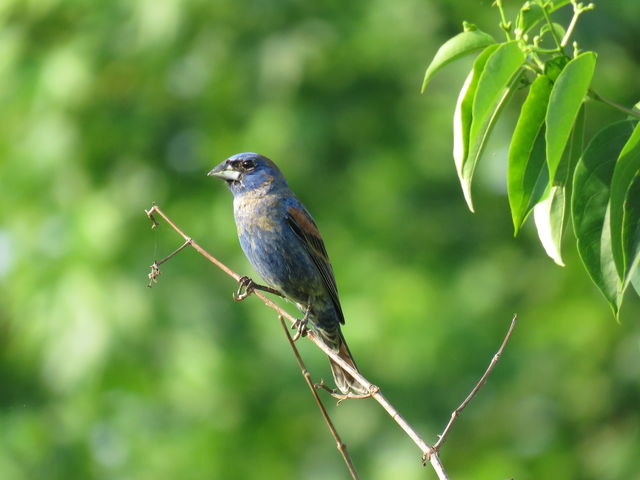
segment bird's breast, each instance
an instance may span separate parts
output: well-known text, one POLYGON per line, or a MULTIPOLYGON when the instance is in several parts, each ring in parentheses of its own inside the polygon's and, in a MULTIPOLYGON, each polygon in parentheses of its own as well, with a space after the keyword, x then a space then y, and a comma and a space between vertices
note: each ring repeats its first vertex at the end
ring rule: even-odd
POLYGON ((274 234, 281 228, 280 218, 282 217, 280 203, 279 199, 273 196, 256 196, 245 195, 234 198, 234 214, 239 235, 246 235, 251 236, 255 235, 274 234))
POLYGON ((317 270, 300 240, 286 222, 286 207, 281 198, 265 196, 253 197, 245 195, 234 199, 234 212, 240 243, 247 258, 267 284, 282 291, 295 301, 306 301, 310 295, 322 289, 317 270))

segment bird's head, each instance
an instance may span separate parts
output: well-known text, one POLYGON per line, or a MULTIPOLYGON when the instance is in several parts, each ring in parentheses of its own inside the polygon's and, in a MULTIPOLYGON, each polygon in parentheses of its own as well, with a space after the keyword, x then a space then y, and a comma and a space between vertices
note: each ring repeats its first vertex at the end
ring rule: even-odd
POLYGON ((268 158, 256 153, 249 152, 236 154, 223 161, 208 172, 208 176, 213 176, 223 179, 234 195, 249 193, 266 193, 281 188, 288 188, 286 181, 277 166, 268 158))

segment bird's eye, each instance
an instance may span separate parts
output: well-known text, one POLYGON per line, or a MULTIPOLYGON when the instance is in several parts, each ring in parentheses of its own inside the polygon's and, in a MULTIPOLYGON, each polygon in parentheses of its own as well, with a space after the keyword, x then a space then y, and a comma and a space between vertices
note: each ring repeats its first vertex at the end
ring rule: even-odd
POLYGON ((247 171, 253 170, 255 168, 255 164, 253 160, 246 160, 242 161, 242 168, 247 171))

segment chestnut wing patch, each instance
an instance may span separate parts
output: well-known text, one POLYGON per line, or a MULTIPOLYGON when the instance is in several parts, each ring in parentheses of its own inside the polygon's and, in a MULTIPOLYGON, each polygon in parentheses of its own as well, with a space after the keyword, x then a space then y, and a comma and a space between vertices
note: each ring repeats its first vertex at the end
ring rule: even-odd
POLYGON ((337 287, 330 262, 323 242, 316 224, 306 211, 289 206, 286 220, 293 231, 302 241, 304 246, 321 275, 324 284, 331 298, 339 318, 340 323, 344 324, 344 316, 339 301, 337 287))

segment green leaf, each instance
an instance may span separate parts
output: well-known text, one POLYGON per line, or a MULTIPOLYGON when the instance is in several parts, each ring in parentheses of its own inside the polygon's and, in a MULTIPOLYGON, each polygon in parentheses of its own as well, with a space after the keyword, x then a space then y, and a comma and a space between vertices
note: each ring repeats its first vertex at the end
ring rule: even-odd
POLYGON ((631 272, 630 276, 631 280, 631 282, 637 294, 640 295, 640 267, 637 262, 635 266, 635 267, 631 272))
POLYGON ((436 54, 426 70, 421 90, 423 92, 433 75, 446 65, 457 59, 482 49, 492 44, 496 43, 492 36, 476 28, 459 34, 445 42, 438 50, 436 54))
POLYGON ((475 168, 494 124, 497 119, 502 108, 513 91, 516 83, 514 76, 518 73, 525 60, 525 56, 518 46, 517 42, 508 42, 500 45, 489 57, 479 79, 472 106, 472 119, 469 136, 469 153, 462 163, 460 179, 465 199, 471 211, 474 211, 471 196, 471 182, 475 168))
POLYGON ((581 108, 570 137, 569 147, 564 151, 562 159, 558 167, 555 179, 549 181, 550 188, 543 201, 534 207, 534 218, 539 237, 546 252, 558 265, 565 266, 561 253, 561 243, 569 213, 569 200, 571 196, 571 182, 576 163, 582 150, 582 144, 584 136, 584 108, 581 108))
POLYGON ((572 128, 589 87, 595 67, 596 55, 591 52, 585 52, 572 60, 567 64, 558 77, 552 90, 546 116, 546 154, 550 180, 554 179, 572 128))
POLYGON ((634 258, 634 238, 640 211, 640 203, 633 200, 635 190, 631 188, 637 175, 640 171, 640 123, 638 123, 630 137, 624 146, 619 156, 615 167, 611 184, 611 195, 610 199, 611 209, 611 228, 613 256, 619 277, 625 284, 629 267, 634 258))
POLYGON ((590 277, 608 301, 615 315, 618 315, 622 299, 621 290, 622 284, 618 278, 611 248, 611 235, 608 206, 611 180, 617 158, 627 139, 633 130, 633 122, 621 121, 608 126, 603 129, 594 136, 577 164, 574 176, 571 206, 573 227, 577 240, 578 252, 590 277))
POLYGON ((571 184, 576 165, 584 149, 585 111, 584 105, 582 105, 577 116, 571 133, 569 142, 557 170, 553 183, 557 185, 566 185, 569 191, 571 190, 571 184))
POLYGON ((626 253, 625 260, 628 267, 624 280, 623 289, 624 291, 632 280, 634 272, 640 263, 640 171, 635 176, 628 190, 624 205, 623 226, 623 246, 626 253))
POLYGON ((523 106, 511 141, 508 158, 508 194, 514 228, 514 235, 517 235, 528 214, 541 197, 546 183, 540 192, 539 186, 542 175, 548 180, 547 170, 545 162, 544 137, 540 135, 544 122, 547 106, 552 88, 552 84, 548 77, 540 75, 532 84, 523 106))
POLYGON ((453 151, 454 161, 459 178, 462 179, 462 169, 465 159, 467 158, 469 146, 469 132, 472 120, 472 114, 473 102, 479 79, 483 71, 488 58, 497 49, 499 45, 495 44, 486 48, 476 59, 472 69, 469 73, 460 92, 454 113, 453 140, 454 140, 453 151))
POLYGON ((565 212, 565 191, 563 187, 559 186, 553 186, 544 200, 536 205, 534 209, 534 219, 540 240, 548 256, 553 259, 557 265, 564 266, 560 250, 565 212))

